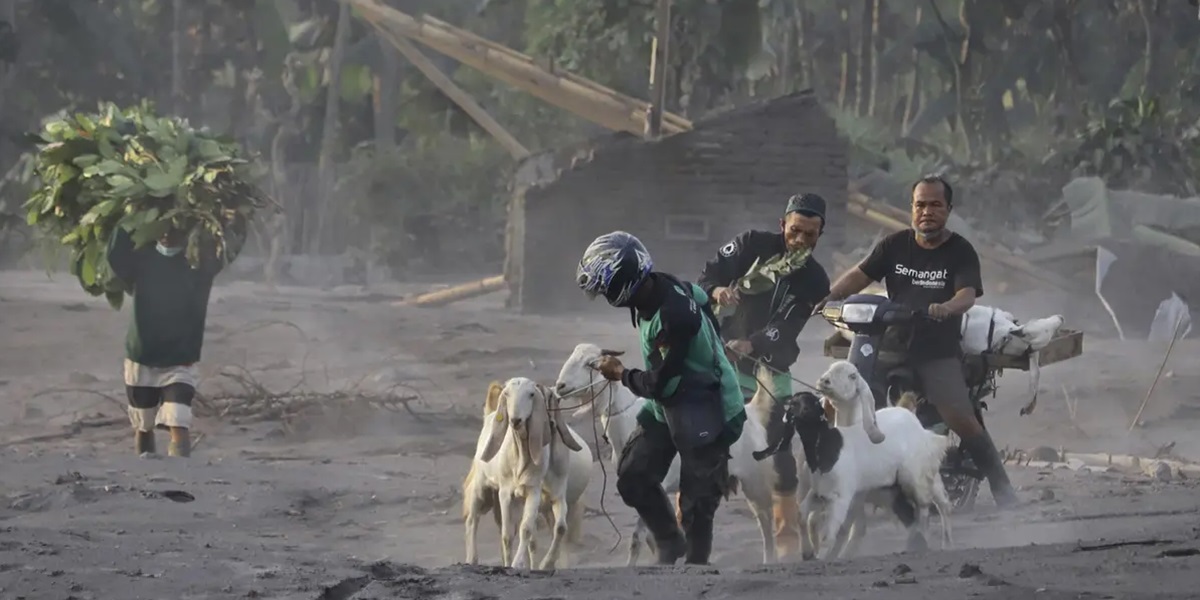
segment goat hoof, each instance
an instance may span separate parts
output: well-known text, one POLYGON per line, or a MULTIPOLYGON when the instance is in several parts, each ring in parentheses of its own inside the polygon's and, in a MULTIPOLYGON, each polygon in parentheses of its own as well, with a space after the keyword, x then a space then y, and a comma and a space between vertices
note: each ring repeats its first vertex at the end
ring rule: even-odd
POLYGON ((802 553, 802 561, 812 561, 817 559, 816 554, 812 552, 802 553))

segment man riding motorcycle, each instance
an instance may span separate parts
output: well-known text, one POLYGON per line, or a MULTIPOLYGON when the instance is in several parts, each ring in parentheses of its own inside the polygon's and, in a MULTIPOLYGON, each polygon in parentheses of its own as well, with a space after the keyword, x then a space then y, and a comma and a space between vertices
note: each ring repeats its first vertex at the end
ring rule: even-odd
MULTIPOLYGON (((754 373, 759 360, 775 371, 774 389, 783 391, 785 398, 791 395, 792 383, 789 370, 799 355, 797 339, 817 303, 829 293, 829 278, 823 267, 810 255, 802 261, 787 263, 785 275, 754 293, 732 287, 732 283, 745 276, 752 267, 786 260, 789 253, 813 251, 824 229, 826 202, 818 195, 810 193, 789 197, 778 231, 747 230, 719 249, 715 257, 707 262, 697 284, 712 298, 713 304, 733 308, 733 313, 721 319, 721 333, 738 372, 739 386, 746 402, 754 395, 757 385, 754 373)), ((780 560, 799 555, 799 510, 796 496, 799 480, 796 462, 790 450, 794 430, 783 422, 784 402, 775 402, 767 425, 769 446, 774 447, 783 436, 783 451, 772 456, 777 477, 774 499, 774 542, 780 560)))
POLYGON ((841 300, 862 290, 874 281, 884 280, 891 300, 914 307, 926 307, 932 322, 917 324, 888 338, 899 339, 927 399, 938 411, 946 425, 962 439, 962 446, 987 478, 995 501, 1000 508, 1015 505, 1018 501, 993 440, 976 417, 963 376, 960 341, 961 317, 983 293, 979 259, 972 245, 959 234, 949 231, 945 226, 953 206, 953 188, 938 175, 921 177, 912 187, 912 228, 889 235, 878 243, 867 258, 844 274, 835 282, 828 296, 813 309, 816 314, 829 300, 841 300))

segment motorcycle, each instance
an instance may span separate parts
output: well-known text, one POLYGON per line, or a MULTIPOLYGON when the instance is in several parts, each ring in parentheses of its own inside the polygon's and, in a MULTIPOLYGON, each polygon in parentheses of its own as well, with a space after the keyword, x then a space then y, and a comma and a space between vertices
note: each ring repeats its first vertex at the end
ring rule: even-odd
MULTIPOLYGON (((887 349, 886 333, 893 327, 912 325, 929 318, 926 308, 912 308, 876 294, 857 294, 840 301, 829 301, 822 310, 822 317, 837 329, 825 342, 824 356, 849 360, 871 386, 877 409, 893 405, 904 392, 913 392, 919 399, 915 413, 924 427, 941 435, 949 435, 957 442, 947 454, 941 469, 943 482, 956 511, 970 510, 973 506, 984 476, 954 434, 944 423, 935 407, 925 399, 914 371, 909 365, 905 353, 887 349)), ((964 379, 969 391, 969 398, 977 418, 986 429, 983 413, 989 408, 985 399, 996 394, 996 377, 1006 368, 1029 371, 1031 362, 1030 353, 1019 355, 985 353, 981 354, 964 354, 962 362, 964 379)), ((1034 359, 1040 367, 1082 354, 1082 332, 1061 328, 1034 359)))

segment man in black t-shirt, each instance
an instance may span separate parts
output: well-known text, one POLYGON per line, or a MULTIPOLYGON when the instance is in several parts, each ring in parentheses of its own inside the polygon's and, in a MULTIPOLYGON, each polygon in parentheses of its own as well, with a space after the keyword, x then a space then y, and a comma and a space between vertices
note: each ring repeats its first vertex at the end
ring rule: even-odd
POLYGON ((997 506, 1012 506, 1017 499, 993 440, 975 416, 962 372, 960 339, 961 317, 983 293, 979 258, 969 241, 944 227, 952 208, 953 189, 939 176, 925 176, 912 187, 912 228, 888 236, 878 243, 869 256, 835 282, 828 297, 817 306, 817 311, 829 300, 840 300, 859 292, 873 281, 884 280, 890 300, 914 307, 926 307, 933 322, 916 323, 906 334, 909 360, 929 401, 936 407, 943 420, 963 441, 963 446, 988 479, 997 506))

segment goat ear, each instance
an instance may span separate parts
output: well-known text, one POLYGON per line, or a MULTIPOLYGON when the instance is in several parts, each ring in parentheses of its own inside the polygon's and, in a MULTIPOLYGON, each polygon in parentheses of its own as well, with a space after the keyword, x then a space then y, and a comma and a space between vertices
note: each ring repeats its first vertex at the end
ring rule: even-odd
POLYGON ((605 349, 601 349, 600 354, 602 356, 606 356, 619 357, 621 356, 626 352, 622 351, 617 351, 605 349))
POLYGON ((489 384, 486 396, 484 410, 485 418, 487 414, 497 411, 499 405, 499 399, 503 390, 502 383, 494 381, 489 384))
POLYGON ((539 389, 543 398, 542 406, 534 406, 525 425, 527 437, 526 442, 527 450, 531 464, 538 469, 542 467, 545 457, 543 452, 546 442, 550 440, 550 418, 547 412, 549 408, 544 401, 546 397, 546 389, 539 385, 539 389))
MULTIPOLYGON (((547 391, 548 406, 553 408, 555 414, 550 416, 556 433, 566 447, 575 452, 581 451, 582 447, 579 445, 571 434, 564 419, 559 416, 559 410, 561 399, 547 391)), ((590 410, 592 403, 590 402, 585 406, 590 410)), ((581 408, 577 413, 584 409, 581 408)))
POLYGON ((500 404, 495 412, 495 420, 492 424, 490 435, 479 457, 482 462, 489 462, 497 454, 509 429, 509 421, 506 405, 500 404))
POLYGON ((861 403, 860 407, 863 428, 871 442, 875 444, 879 444, 886 440, 886 435, 880 430, 877 423, 874 397, 869 385, 865 380, 859 377, 857 387, 858 391, 857 395, 861 403))

